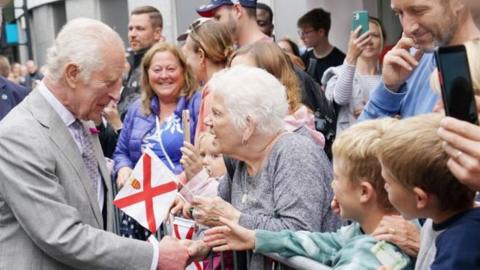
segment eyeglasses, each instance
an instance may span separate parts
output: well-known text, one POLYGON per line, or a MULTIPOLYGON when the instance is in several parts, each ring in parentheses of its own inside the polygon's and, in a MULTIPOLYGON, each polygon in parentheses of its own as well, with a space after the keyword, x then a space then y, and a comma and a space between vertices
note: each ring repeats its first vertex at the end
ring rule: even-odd
POLYGON ((208 21, 212 21, 214 19, 210 18, 206 18, 202 17, 197 19, 189 26, 189 30, 192 31, 196 29, 206 22, 208 21))
POLYGON ((304 31, 297 31, 298 35, 301 37, 308 35, 311 33, 317 31, 313 29, 312 30, 304 31))

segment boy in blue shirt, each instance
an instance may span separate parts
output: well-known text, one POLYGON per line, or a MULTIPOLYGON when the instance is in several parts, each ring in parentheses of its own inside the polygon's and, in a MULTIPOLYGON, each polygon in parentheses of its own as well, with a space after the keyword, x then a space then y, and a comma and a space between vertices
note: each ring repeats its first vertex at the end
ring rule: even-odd
MULTIPOLYGON (((435 247, 427 246, 421 243, 418 261, 424 261, 423 266, 433 270, 446 269, 480 269, 480 250, 477 245, 480 241, 480 208, 474 208, 474 200, 475 192, 459 182, 450 171, 447 166, 449 156, 444 150, 443 142, 437 133, 442 115, 428 114, 402 120, 388 129, 377 144, 377 154, 382 167, 382 175, 385 180, 385 186, 390 201, 395 207, 406 219, 423 218, 432 219, 427 221, 429 228, 422 228, 422 234, 425 229, 436 231, 435 247), (421 254, 435 254, 426 261, 421 254), (427 251, 427 249, 436 248, 436 253, 427 251)), ((456 158, 462 158, 460 153, 456 158)))
MULTIPOLYGON (((216 251, 233 250, 247 250, 252 249, 258 253, 278 253, 282 256, 289 257, 297 255, 308 257, 327 265, 335 268, 368 269, 377 269, 381 264, 371 250, 378 241, 370 235, 377 227, 384 216, 397 213, 388 200, 381 174, 381 167, 376 157, 373 145, 382 135, 384 131, 390 128, 398 120, 392 119, 382 119, 357 124, 346 130, 336 139, 333 145, 333 164, 335 178, 332 183, 333 190, 335 194, 335 201, 343 218, 355 221, 351 224, 340 228, 337 232, 325 233, 308 232, 304 231, 295 232, 287 230, 279 232, 273 232, 261 230, 249 230, 225 220, 220 220, 227 225, 208 230, 205 234, 204 241, 216 251)), ((407 263, 403 269, 412 269, 413 265, 408 256, 400 252, 398 248, 387 243, 388 247, 395 249, 401 259, 407 263)))

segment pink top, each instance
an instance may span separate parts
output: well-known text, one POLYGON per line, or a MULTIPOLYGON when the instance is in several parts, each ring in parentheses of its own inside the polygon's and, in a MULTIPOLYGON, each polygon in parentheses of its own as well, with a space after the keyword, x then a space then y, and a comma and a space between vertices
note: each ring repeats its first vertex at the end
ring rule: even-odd
POLYGON ((201 171, 184 184, 183 188, 180 191, 181 195, 188 201, 192 201, 193 196, 198 196, 213 197, 217 195, 218 181, 214 178, 209 176, 206 170, 202 169, 201 171))
POLYGON ((285 120, 285 124, 286 130, 292 132, 302 126, 306 128, 309 134, 313 139, 317 143, 323 148, 325 143, 325 139, 322 133, 316 130, 314 124, 314 115, 306 106, 302 105, 299 109, 292 114, 286 116, 284 120, 285 120))

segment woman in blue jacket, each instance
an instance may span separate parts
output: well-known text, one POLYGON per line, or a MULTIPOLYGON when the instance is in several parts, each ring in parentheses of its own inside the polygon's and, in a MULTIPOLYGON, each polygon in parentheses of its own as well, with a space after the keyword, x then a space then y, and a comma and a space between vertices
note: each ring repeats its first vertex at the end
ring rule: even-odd
MULTIPOLYGON (((150 148, 175 175, 181 173, 183 169, 180 164, 182 154, 180 150, 183 144, 182 111, 188 109, 190 113, 191 144, 195 135, 200 99, 200 94, 196 90, 196 80, 191 70, 187 65, 184 57, 174 45, 166 43, 157 43, 144 56, 142 61, 141 98, 131 105, 125 118, 116 149, 113 155, 114 165, 114 172, 116 176, 117 186, 122 187, 128 179, 135 165, 145 149, 150 148)), ((131 237, 138 239, 145 239, 151 234, 129 217, 123 214, 120 228, 122 236, 131 237)))

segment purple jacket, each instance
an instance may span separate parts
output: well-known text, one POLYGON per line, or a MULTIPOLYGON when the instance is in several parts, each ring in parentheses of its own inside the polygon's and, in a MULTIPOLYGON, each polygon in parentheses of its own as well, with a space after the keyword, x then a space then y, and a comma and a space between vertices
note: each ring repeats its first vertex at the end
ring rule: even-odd
MULTIPOLYGON (((120 168, 127 166, 133 168, 142 154, 141 149, 141 143, 147 132, 154 128, 159 111, 159 102, 156 97, 151 99, 151 108, 152 114, 146 116, 141 110, 141 103, 140 99, 134 102, 129 108, 123 123, 123 127, 119 137, 115 151, 113 155, 114 165, 113 173, 116 174, 120 168)), ((190 112, 190 118, 191 142, 193 142, 197 123, 201 96, 200 92, 195 92, 189 100, 181 96, 177 103, 177 107, 174 113, 178 115, 181 118, 183 110, 188 109, 190 112)))

